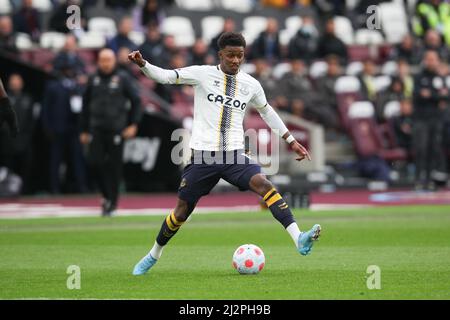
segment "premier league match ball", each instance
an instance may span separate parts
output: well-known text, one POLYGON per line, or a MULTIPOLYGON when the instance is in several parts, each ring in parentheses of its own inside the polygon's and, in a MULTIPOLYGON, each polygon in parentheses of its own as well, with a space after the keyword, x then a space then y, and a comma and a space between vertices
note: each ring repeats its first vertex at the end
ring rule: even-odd
POLYGON ((244 244, 237 248, 233 256, 233 267, 241 274, 256 274, 260 272, 263 268, 265 264, 265 257, 263 251, 258 246, 251 244, 244 244))

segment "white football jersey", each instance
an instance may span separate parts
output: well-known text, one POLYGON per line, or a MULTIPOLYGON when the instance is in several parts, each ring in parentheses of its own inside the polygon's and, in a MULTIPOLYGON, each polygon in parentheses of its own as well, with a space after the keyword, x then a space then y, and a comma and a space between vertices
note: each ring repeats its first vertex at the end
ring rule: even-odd
POLYGON ((192 134, 190 142, 190 147, 195 150, 216 151, 222 150, 227 151, 235 150, 244 148, 244 138, 243 121, 247 107, 253 106, 258 109, 266 106, 267 102, 263 89, 258 81, 247 73, 240 71, 235 75, 229 75, 222 72, 219 65, 215 66, 191 66, 174 70, 177 74, 177 84, 193 85, 195 91, 194 102, 194 112, 192 134))

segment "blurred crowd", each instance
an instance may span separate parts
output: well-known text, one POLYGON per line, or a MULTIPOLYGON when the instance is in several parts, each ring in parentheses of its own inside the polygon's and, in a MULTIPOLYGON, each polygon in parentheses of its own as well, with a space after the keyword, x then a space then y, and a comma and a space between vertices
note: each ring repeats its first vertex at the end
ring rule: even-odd
MULTIPOLYGON (((246 64, 242 67, 260 81, 272 106, 280 110, 325 126, 327 137, 342 135, 355 139, 342 112, 342 102, 336 89, 336 83, 341 78, 349 75, 358 80, 357 92, 352 101, 369 101, 373 106, 370 125, 374 125, 378 145, 375 151, 365 152, 355 147, 362 174, 373 179, 390 181, 389 168, 392 159, 379 152, 385 149, 402 149, 405 153, 397 158, 415 164, 417 189, 435 188, 434 180, 446 181, 450 146, 449 94, 450 84, 449 52, 450 36, 450 4, 446 1, 433 0, 417 1, 414 11, 416 25, 410 21, 410 32, 397 44, 382 44, 375 55, 369 46, 362 57, 355 57, 352 50, 336 33, 335 16, 347 16, 356 30, 365 26, 368 6, 386 1, 359 1, 350 11, 345 5, 345 1, 263 0, 253 2, 257 8, 268 6, 285 10, 308 7, 310 13, 301 15, 302 24, 285 45, 281 44, 279 20, 269 17, 266 27, 246 49, 246 64), (383 140, 380 128, 387 128, 390 145, 383 140), (392 102, 398 102, 391 111, 392 102)), ((47 84, 42 101, 35 101, 24 89, 25 79, 19 74, 12 74, 7 81, 8 92, 17 111, 22 130, 18 139, 12 141, 5 134, 1 135, 0 165, 7 166, 23 178, 26 193, 31 167, 31 141, 36 125, 41 125, 50 145, 50 192, 60 193, 61 163, 69 162, 77 179, 74 191, 84 192, 88 190, 82 148, 78 140, 81 101, 89 75, 97 69, 95 58, 88 59, 85 51, 78 48, 79 33, 88 32, 87 13, 98 4, 96 0, 51 1, 54 7, 44 31, 41 14, 33 7, 33 0, 11 0, 13 13, 0 16, 0 52, 20 54, 16 40, 17 33, 26 33, 38 44, 41 32, 50 30, 69 34, 62 49, 52 55, 48 70, 57 76, 47 84), (73 4, 81 6, 81 30, 69 31, 66 26, 67 7, 73 4)), ((189 111, 178 112, 180 107, 187 109, 192 103, 193 93, 190 87, 159 85, 143 77, 139 70, 127 60, 127 54, 134 50, 140 50, 146 60, 163 68, 178 68, 194 64, 217 64, 217 40, 221 32, 207 44, 200 36, 191 47, 178 47, 174 36, 161 32, 161 23, 167 16, 167 8, 176 5, 174 1, 147 0, 143 1, 121 1, 105 0, 103 5, 121 14, 117 21, 117 34, 107 40, 106 46, 117 54, 117 68, 134 79, 144 106, 174 115, 189 115, 189 111), (145 33, 145 40, 138 45, 129 35, 138 25, 145 33)), ((238 31, 237 22, 232 18, 225 18, 222 32, 238 31)))

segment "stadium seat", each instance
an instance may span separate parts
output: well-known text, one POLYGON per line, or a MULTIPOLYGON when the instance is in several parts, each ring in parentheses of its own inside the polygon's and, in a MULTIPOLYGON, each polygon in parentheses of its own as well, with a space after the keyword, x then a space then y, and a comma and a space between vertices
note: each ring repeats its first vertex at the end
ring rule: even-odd
POLYGON ((398 67, 397 62, 393 61, 388 61, 384 63, 381 69, 381 73, 385 75, 389 75, 392 76, 396 74, 398 70, 398 67))
POLYGON ((52 10, 53 6, 51 0, 33 0, 32 2, 32 6, 41 12, 48 12, 52 10))
POLYGON ((214 37, 220 33, 223 29, 224 22, 224 18, 220 16, 207 16, 202 19, 201 23, 202 33, 202 38, 205 42, 205 43, 209 44, 214 37))
POLYGON ((266 17, 258 16, 248 16, 243 19, 243 30, 242 32, 248 43, 251 44, 258 36, 262 31, 264 31, 267 25, 267 19, 266 17))
POLYGON ((85 33, 80 37, 79 42, 79 48, 101 48, 106 45, 106 41, 105 37, 102 33, 94 32, 90 31, 90 32, 85 33))
POLYGON ((38 49, 31 51, 33 52, 32 57, 32 63, 39 67, 45 69, 43 70, 49 71, 53 69, 52 63, 55 57, 55 53, 53 51, 46 49, 38 49))
POLYGON ((386 75, 383 75, 375 77, 374 82, 375 89, 378 93, 379 92, 385 89, 390 85, 392 80, 390 76, 386 75))
POLYGON ((351 76, 343 76, 338 78, 335 84, 335 88, 337 105, 341 124, 344 129, 348 129, 349 123, 348 111, 351 105, 356 101, 361 99, 360 89, 361 85, 357 77, 351 76))
POLYGON ((349 11, 353 10, 359 2, 359 0, 345 0, 346 4, 346 9, 349 11))
POLYGON ((66 40, 66 36, 64 33, 54 32, 45 32, 41 34, 40 39, 40 44, 41 48, 52 49, 57 50, 61 49, 64 45, 66 40))
POLYGON ((249 74, 253 74, 254 73, 256 68, 254 64, 252 63, 243 63, 240 67, 241 70, 249 74))
POLYGON ((275 66, 274 67, 272 71, 272 74, 275 79, 279 79, 286 73, 290 71, 291 71, 291 64, 286 62, 281 62, 283 63, 279 63, 275 66))
POLYGON ((78 55, 83 61, 86 65, 92 65, 96 63, 96 52, 91 49, 78 49, 77 52, 78 55))
POLYGON ((345 73, 348 75, 352 76, 356 76, 357 75, 361 72, 363 71, 363 63, 360 61, 355 61, 351 62, 347 65, 345 73))
POLYGON ((271 130, 265 122, 260 115, 249 113, 244 119, 244 131, 251 130, 256 130, 258 146, 265 148, 269 156, 271 152, 271 130))
POLYGON ((360 83, 357 77, 353 76, 340 76, 342 77, 338 78, 335 84, 335 91, 338 95, 340 93, 351 92, 359 92, 359 91, 361 87, 360 83))
POLYGON ((191 22, 188 18, 180 16, 171 16, 164 19, 162 23, 161 28, 162 33, 167 34, 174 36, 176 45, 182 47, 188 47, 193 45, 195 41, 195 34, 191 22))
POLYGON ((311 78, 315 79, 325 75, 328 69, 328 64, 324 61, 314 61, 311 65, 309 69, 309 74, 311 77, 311 78))
POLYGON ((0 0, 0 14, 10 14, 12 11, 12 7, 10 1, 11 0, 0 0))
POLYGON ((377 155, 386 161, 405 160, 409 157, 405 149, 395 147, 395 138, 392 132, 388 132, 389 128, 386 126, 378 126, 374 118, 374 108, 371 102, 365 101, 360 101, 352 104, 348 110, 350 123, 349 128, 350 135, 352 138, 357 154, 361 156, 368 156, 377 155))
POLYGON ((222 7, 225 9, 234 11, 242 13, 247 13, 251 11, 253 7, 253 0, 222 0, 222 7))
POLYGON ((373 118, 374 116, 374 108, 373 104, 369 101, 357 101, 353 103, 349 107, 348 111, 348 115, 349 119, 366 118, 373 118))
POLYGON ((214 8, 212 1, 210 0, 188 0, 190 1, 182 0, 176 0, 176 3, 178 7, 185 10, 200 11, 210 11, 214 8))
POLYGON ((389 119, 400 114, 400 103, 401 102, 393 100, 395 101, 390 101, 385 104, 383 114, 385 119, 389 119))
POLYGON ((368 46, 362 45, 352 45, 347 47, 349 59, 351 61, 363 61, 371 58, 371 54, 368 46))
POLYGON ((143 32, 137 31, 132 31, 129 33, 129 37, 136 45, 140 46, 145 40, 145 35, 143 32))
POLYGON ((302 25, 302 18, 299 16, 291 16, 287 18, 286 17, 285 23, 286 29, 289 30, 295 34, 300 28, 302 25))
POLYGON ((403 2, 395 1, 397 2, 387 2, 379 4, 379 8, 380 12, 379 16, 381 20, 381 25, 386 36, 387 43, 393 44, 400 43, 403 38, 408 32, 408 22, 404 7, 403 2))
POLYGON ((384 41, 382 34, 378 31, 377 30, 361 29, 357 29, 355 33, 355 44, 362 45, 382 45, 384 41))
POLYGON ((117 30, 115 21, 111 18, 107 17, 93 17, 88 20, 88 31, 90 32, 94 32, 97 34, 101 34, 105 37, 109 38, 113 37, 117 34, 117 30))
POLYGON ((287 46, 292 38, 292 37, 296 34, 291 31, 293 30, 287 29, 283 29, 279 31, 279 40, 281 45, 283 46, 287 46))
POLYGON ((16 36, 15 43, 18 49, 23 50, 28 50, 33 48, 33 44, 31 38, 28 34, 24 33, 17 33, 16 36))
POLYGON ((346 45, 350 45, 354 43, 354 39, 353 28, 351 22, 347 17, 341 16, 338 16, 334 17, 335 26, 335 30, 336 36, 342 40, 346 45))

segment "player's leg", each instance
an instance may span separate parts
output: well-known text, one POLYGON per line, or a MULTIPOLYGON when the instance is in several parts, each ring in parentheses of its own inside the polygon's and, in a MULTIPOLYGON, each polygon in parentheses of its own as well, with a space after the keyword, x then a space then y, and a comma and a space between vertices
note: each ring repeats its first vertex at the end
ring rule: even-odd
POLYGON ((301 232, 289 207, 283 198, 269 180, 263 174, 259 173, 251 176, 249 183, 249 188, 261 196, 274 217, 278 221, 282 224, 293 240, 300 254, 305 255, 309 254, 313 246, 313 242, 319 238, 321 230, 320 225, 316 224, 308 232, 301 232))
POLYGON ((167 216, 164 220, 152 249, 149 252, 135 267, 133 271, 133 275, 140 275, 144 274, 155 264, 162 254, 163 248, 178 231, 182 225, 188 218, 193 211, 199 199, 203 196, 209 193, 212 188, 216 185, 221 176, 217 173, 217 169, 214 165, 194 164, 189 164, 184 170, 178 193, 178 201, 176 206, 172 213, 167 216))
POLYGON ((170 215, 165 218, 152 248, 135 266, 133 270, 133 275, 143 275, 152 267, 153 267, 160 258, 164 247, 169 241, 178 231, 182 225, 187 219, 194 209, 196 202, 191 204, 181 199, 178 199, 177 205, 170 215))

